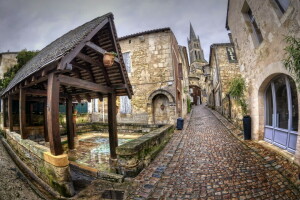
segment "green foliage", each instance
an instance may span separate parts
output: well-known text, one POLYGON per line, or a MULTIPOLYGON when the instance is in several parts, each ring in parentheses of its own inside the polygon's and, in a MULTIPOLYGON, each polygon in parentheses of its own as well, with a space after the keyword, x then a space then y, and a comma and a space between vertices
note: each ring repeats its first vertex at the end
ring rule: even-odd
POLYGON ((28 51, 25 49, 21 51, 20 51, 17 56, 17 64, 15 65, 11 68, 10 67, 6 73, 4 73, 4 77, 1 79, 0 80, 0 90, 4 89, 8 86, 9 82, 13 79, 15 75, 22 66, 23 66, 32 58, 39 52, 37 51, 28 51))
POLYGON ((65 114, 61 114, 60 112, 59 117, 59 124, 64 128, 66 128, 66 115, 65 114))
POLYGON ((191 101, 188 97, 187 100, 187 112, 190 113, 191 111, 191 106, 192 108, 191 101))
POLYGON ((244 96, 244 91, 246 87, 245 88, 245 83, 244 79, 240 77, 236 77, 231 80, 229 90, 229 94, 234 98, 240 98, 244 96))
POLYGON ((229 95, 234 98, 241 107, 242 109, 243 115, 246 115, 248 112, 248 107, 245 99, 244 92, 246 88, 246 85, 244 79, 241 77, 236 77, 231 80, 229 90, 229 95))
POLYGON ((300 38, 296 38, 291 36, 286 36, 285 39, 287 45, 284 50, 285 50, 286 54, 285 52, 286 57, 283 61, 284 65, 286 68, 287 69, 296 76, 296 81, 299 85, 300 81, 300 38))

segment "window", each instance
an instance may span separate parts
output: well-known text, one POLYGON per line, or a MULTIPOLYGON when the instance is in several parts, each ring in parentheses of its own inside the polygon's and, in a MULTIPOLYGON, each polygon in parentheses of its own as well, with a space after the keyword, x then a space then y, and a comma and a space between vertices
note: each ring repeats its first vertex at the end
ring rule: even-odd
POLYGON ((288 7, 289 7, 290 1, 291 0, 275 0, 275 1, 282 13, 285 13, 288 7))
POLYGON ((131 73, 131 63, 130 52, 125 52, 127 53, 123 53, 123 57, 126 68, 127 73, 131 73))
POLYGON ((252 25, 252 29, 253 28, 257 39, 259 44, 263 41, 263 38, 260 30, 254 17, 251 9, 249 8, 247 12, 247 14, 249 18, 252 25))
POLYGON ((93 99, 93 101, 92 101, 94 105, 93 106, 93 112, 98 112, 98 99, 93 99))
POLYGON ((129 96, 120 96, 120 113, 125 114, 127 114, 131 113, 131 100, 127 97, 129 96))

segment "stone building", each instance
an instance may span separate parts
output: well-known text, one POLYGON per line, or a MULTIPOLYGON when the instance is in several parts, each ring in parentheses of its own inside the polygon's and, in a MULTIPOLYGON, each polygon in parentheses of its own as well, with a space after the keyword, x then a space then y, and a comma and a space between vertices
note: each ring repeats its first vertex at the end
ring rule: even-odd
POLYGON ((10 68, 17 64, 17 57, 16 59, 18 52, 2 52, 4 53, 0 53, 0 78, 3 78, 4 73, 10 68))
POLYGON ((209 90, 210 102, 210 106, 215 108, 218 112, 222 114, 229 119, 231 119, 237 123, 242 117, 238 108, 239 107, 235 101, 235 100, 231 99, 229 93, 229 89, 231 81, 236 77, 240 77, 240 72, 237 59, 235 54, 235 50, 233 44, 234 43, 219 43, 217 44, 212 44, 210 48, 210 55, 209 64, 211 76, 210 75, 211 82, 206 82, 211 86, 206 89, 209 90))
POLYGON ((206 103, 207 99, 206 96, 206 92, 204 89, 205 82, 205 78, 203 74, 203 66, 208 64, 204 57, 204 54, 201 45, 200 41, 199 36, 197 37, 191 24, 190 25, 190 35, 188 39, 188 43, 190 62, 189 86, 191 97, 192 95, 192 100, 193 104, 198 105, 202 103, 206 103))
POLYGON ((288 45, 285 41, 285 36, 300 37, 300 1, 294 0, 268 0, 264 1, 250 0, 229 0, 226 24, 226 28, 231 31, 236 50, 241 72, 247 84, 247 91, 249 110, 252 120, 252 138, 255 140, 263 140, 275 146, 279 147, 278 150, 284 153, 297 163, 300 164, 300 138, 298 137, 299 121, 299 93, 297 89, 298 84, 295 81, 295 76, 284 67, 283 60, 286 57, 284 48, 288 45))
MULTIPOLYGON (((134 92, 131 100, 126 96, 119 98, 117 103, 118 109, 118 114, 117 116, 118 122, 129 123, 170 124, 174 124, 177 117, 185 117, 187 111, 188 81, 189 66, 186 48, 178 45, 176 38, 170 28, 162 28, 143 32, 130 35, 119 38, 119 42, 122 50, 124 60, 127 70, 134 92)), ((95 105, 90 105, 90 111, 96 110, 92 115, 93 121, 106 121, 105 101, 97 103, 97 100, 93 101, 95 105)))
POLYGON ((182 72, 182 74, 179 74, 179 78, 181 79, 181 83, 182 87, 181 86, 183 96, 182 99, 182 116, 186 116, 188 110, 187 105, 187 100, 190 99, 191 99, 191 97, 189 93, 189 79, 190 67, 188 58, 187 51, 186 47, 182 46, 179 46, 179 51, 180 55, 179 59, 180 59, 179 67, 183 69, 179 69, 179 72, 183 71, 182 72))

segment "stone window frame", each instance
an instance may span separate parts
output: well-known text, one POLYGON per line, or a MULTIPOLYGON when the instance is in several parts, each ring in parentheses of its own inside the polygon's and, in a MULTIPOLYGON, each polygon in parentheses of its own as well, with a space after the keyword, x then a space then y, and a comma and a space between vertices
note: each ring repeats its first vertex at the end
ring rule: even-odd
POLYGON ((259 23, 257 23, 257 19, 255 17, 253 13, 253 11, 250 7, 247 1, 245 0, 243 5, 242 8, 241 12, 243 16, 245 24, 250 34, 253 43, 255 48, 258 48, 263 42, 264 44, 264 36, 263 38, 262 32, 259 26, 259 23))
POLYGON ((269 4, 272 5, 269 7, 272 7, 271 11, 273 12, 279 23, 278 22, 278 27, 280 27, 286 20, 290 18, 294 10, 293 5, 292 7, 292 2, 290 1, 288 8, 283 13, 282 11, 279 7, 277 2, 275 1, 277 0, 269 0, 269 4))

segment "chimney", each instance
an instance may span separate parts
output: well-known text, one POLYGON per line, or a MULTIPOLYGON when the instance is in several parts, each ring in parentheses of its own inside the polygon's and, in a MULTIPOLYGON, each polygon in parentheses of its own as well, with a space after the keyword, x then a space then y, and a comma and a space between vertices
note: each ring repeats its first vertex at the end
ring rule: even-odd
POLYGON ((231 44, 232 43, 233 44, 232 34, 230 33, 228 33, 228 36, 231 44))

